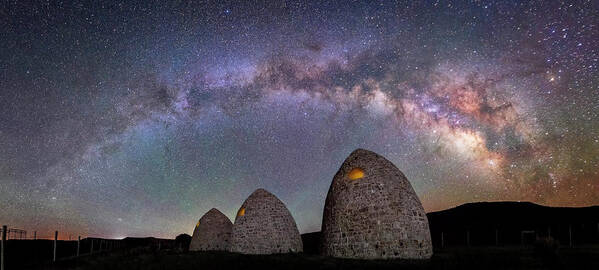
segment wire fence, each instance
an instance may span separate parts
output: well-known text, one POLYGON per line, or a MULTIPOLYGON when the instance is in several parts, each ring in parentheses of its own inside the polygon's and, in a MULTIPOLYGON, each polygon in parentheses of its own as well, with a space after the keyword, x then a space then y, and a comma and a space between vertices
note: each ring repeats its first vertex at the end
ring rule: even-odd
POLYGON ((563 247, 569 247, 591 245, 595 245, 599 244, 599 223, 582 223, 578 224, 570 224, 552 225, 525 227, 488 227, 484 226, 458 227, 441 227, 439 226, 431 227, 431 240, 435 248, 443 248, 451 246, 530 246, 540 242, 549 240, 556 241, 563 247))
MULTIPOLYGON (((6 236, 7 240, 14 239, 27 239, 27 232, 28 231, 14 228, 9 228, 8 227, 6 236)), ((2 234, 4 231, 4 226, 1 230, 2 234)))
POLYGON ((9 228, 5 224, 0 230, 2 238, 0 249, 0 270, 5 270, 20 269, 25 265, 30 265, 35 264, 42 265, 62 260, 67 260, 90 255, 104 253, 127 248, 143 247, 144 248, 152 248, 155 250, 172 248, 174 245, 170 239, 143 238, 109 239, 88 237, 82 239, 80 235, 71 241, 72 236, 68 236, 69 240, 59 240, 60 232, 54 231, 52 239, 38 239, 37 230, 29 238, 26 230, 14 228, 9 228))

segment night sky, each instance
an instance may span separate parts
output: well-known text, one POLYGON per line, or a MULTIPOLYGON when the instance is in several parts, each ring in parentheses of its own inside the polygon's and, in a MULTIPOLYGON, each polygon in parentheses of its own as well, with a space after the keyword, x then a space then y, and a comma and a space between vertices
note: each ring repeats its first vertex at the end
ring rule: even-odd
POLYGON ((599 1, 399 1, 296 2, 275 0, 234 2, 208 1, 126 1, 114 4, 54 2, 33 5, 18 1, 0 2, 0 223, 38 233, 38 237, 49 237, 58 229, 63 239, 71 235, 110 237, 139 236, 175 237, 178 233, 191 233, 199 217, 214 206, 233 219, 238 207, 257 187, 269 190, 287 205, 302 233, 319 230, 325 197, 332 179, 344 159, 357 147, 372 150, 392 161, 408 178, 427 211, 441 210, 467 202, 517 200, 556 206, 582 206, 599 204, 599 1))

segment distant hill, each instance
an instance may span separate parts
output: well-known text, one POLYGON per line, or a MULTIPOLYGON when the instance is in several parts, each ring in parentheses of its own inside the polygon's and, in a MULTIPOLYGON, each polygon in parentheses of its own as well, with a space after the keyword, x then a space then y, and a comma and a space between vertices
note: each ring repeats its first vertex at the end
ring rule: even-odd
POLYGON ((504 226, 528 227, 532 229, 536 226, 550 224, 571 224, 594 223, 599 222, 599 206, 583 207, 552 207, 544 206, 528 202, 479 202, 464 204, 450 209, 428 213, 427 216, 432 227, 437 227, 434 229, 460 228, 484 226, 495 226, 506 227, 504 226))
POLYGON ((560 241, 562 245, 578 244, 599 243, 599 206, 583 207, 549 207, 527 202, 480 202, 476 203, 469 203, 453 208, 427 214, 429 221, 433 243, 436 247, 452 245, 524 245, 533 243, 539 237, 551 237, 560 241))
POLYGON ((301 235, 302 240, 303 244, 303 252, 307 254, 318 254, 319 252, 319 247, 321 234, 320 230, 316 232, 306 233, 301 235))
POLYGON ((176 244, 174 239, 165 239, 150 237, 127 237, 121 240, 127 248, 142 247, 150 247, 154 249, 166 249, 175 248, 176 244))
MULTIPOLYGON (((571 240, 573 245, 599 243, 599 206, 583 207, 549 207, 527 202, 479 202, 464 204, 450 209, 427 213, 434 247, 464 245, 523 245, 532 244, 536 238, 550 236, 558 240, 563 245, 569 245, 571 240)), ((317 253, 320 236, 320 231, 301 235, 304 242, 304 250, 308 253, 317 253)))

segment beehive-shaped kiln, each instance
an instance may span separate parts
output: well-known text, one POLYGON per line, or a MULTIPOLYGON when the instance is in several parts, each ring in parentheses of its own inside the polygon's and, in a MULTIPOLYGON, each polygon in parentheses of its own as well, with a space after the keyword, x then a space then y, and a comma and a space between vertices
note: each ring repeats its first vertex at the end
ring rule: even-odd
POLYGON ((376 259, 387 258, 420 259, 429 259, 432 255, 432 245, 427 217, 419 199, 404 174, 393 164, 383 157, 373 152, 362 149, 357 149, 346 159, 334 177, 326 198, 322 224, 321 253, 328 256, 351 258, 376 259))
POLYGON ((272 254, 277 253, 300 252, 303 250, 301 238, 295 222, 285 205, 274 195, 263 189, 258 189, 250 195, 242 205, 238 212, 233 228, 232 235, 231 251, 240 253, 251 254, 272 254))
POLYGON ((200 218, 194 230, 189 250, 192 251, 196 251, 217 250, 226 251, 230 249, 230 242, 232 227, 233 225, 228 217, 215 208, 214 207, 200 218))

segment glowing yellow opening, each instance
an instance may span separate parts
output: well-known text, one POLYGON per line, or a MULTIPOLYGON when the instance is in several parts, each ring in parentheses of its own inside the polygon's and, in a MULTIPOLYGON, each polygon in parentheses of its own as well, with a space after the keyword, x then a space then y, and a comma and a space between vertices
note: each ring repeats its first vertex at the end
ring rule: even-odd
POLYGON ((350 180, 355 180, 360 179, 364 177, 364 173, 363 169, 359 168, 354 168, 349 172, 348 176, 350 180))
POLYGON ((200 221, 198 221, 196 225, 196 227, 199 227, 200 223, 200 221))
POLYGON ((245 208, 241 208, 238 212, 238 214, 236 215, 240 216, 244 216, 245 214, 245 208))

